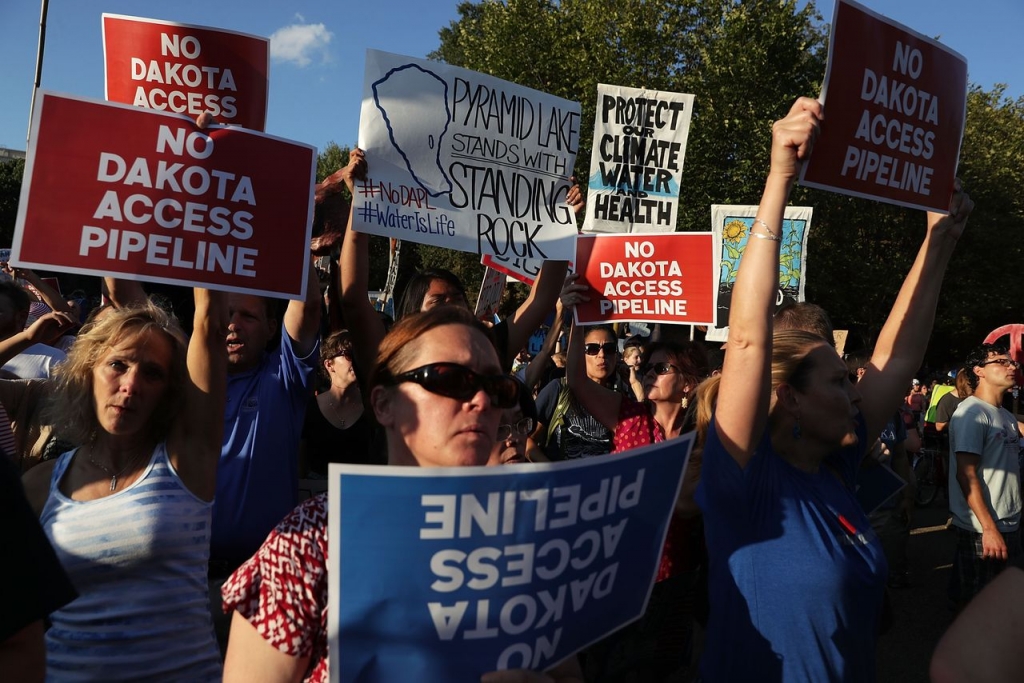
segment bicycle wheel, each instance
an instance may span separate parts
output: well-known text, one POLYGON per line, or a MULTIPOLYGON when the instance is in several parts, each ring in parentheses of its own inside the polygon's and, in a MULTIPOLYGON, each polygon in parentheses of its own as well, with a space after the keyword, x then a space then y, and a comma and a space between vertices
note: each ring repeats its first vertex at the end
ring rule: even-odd
POLYGON ((918 507, 926 507, 934 501, 938 492, 939 484, 936 480, 937 473, 933 464, 933 454, 927 451, 923 451, 914 458, 913 466, 916 482, 915 502, 918 507))

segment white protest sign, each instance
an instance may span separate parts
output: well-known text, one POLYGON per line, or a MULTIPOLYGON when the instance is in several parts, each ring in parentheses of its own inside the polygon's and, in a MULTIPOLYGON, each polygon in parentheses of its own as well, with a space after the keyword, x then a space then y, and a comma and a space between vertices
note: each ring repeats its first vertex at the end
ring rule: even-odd
POLYGON ((505 274, 492 268, 486 268, 482 281, 475 309, 475 314, 478 319, 492 320, 497 313, 504 292, 507 278, 505 274))
POLYGON ((584 232, 675 232, 681 176, 694 99, 692 95, 599 84, 589 183, 589 191, 584 232))
POLYGON ((359 231, 498 257, 571 260, 575 249, 576 224, 571 207, 565 202, 579 142, 580 104, 470 71, 441 63, 368 50, 358 145, 367 152, 368 178, 355 186, 353 227, 359 231))

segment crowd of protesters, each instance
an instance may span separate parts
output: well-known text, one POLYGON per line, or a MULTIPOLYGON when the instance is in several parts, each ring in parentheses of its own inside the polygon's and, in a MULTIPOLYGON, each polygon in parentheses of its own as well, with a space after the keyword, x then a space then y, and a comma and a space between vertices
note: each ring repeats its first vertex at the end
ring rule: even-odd
MULTIPOLYGON (((588 294, 564 262, 546 262, 523 305, 498 325, 483 324, 471 315, 464 285, 447 270, 421 271, 404 287, 391 329, 368 300, 368 236, 345 230, 324 298, 313 279, 306 299, 285 306, 255 297, 196 289, 191 337, 135 283, 105 281, 109 302, 85 319, 29 271, 9 271, 21 284, 0 283, 0 360, 0 445, 4 453, 8 544, 22 568, 4 617, 1 670, 22 679, 86 680, 326 681, 328 666, 327 494, 298 501, 299 479, 323 479, 329 462, 425 467, 499 465, 598 457, 696 432, 696 446, 671 520, 654 589, 644 617, 547 672, 492 672, 484 681, 873 681, 877 638, 885 620, 886 589, 907 586, 906 542, 913 489, 911 461, 926 439, 949 435, 951 509, 958 532, 953 592, 960 609, 982 590, 1019 591, 1020 577, 996 579, 1001 570, 1020 560, 1019 423, 1002 406, 1020 370, 1005 348, 984 345, 955 367, 956 386, 919 381, 943 275, 974 204, 957 184, 948 215, 924 215, 925 238, 873 349, 846 362, 836 352, 827 313, 804 303, 775 312, 781 224, 787 199, 816 138, 823 112, 818 101, 803 98, 773 127, 770 169, 733 293, 728 342, 722 349, 678 337, 666 326, 643 338, 612 326, 563 327, 563 321, 588 294), (865 468, 889 467, 911 484, 886 507, 865 511, 854 492, 865 468), (552 311, 556 320, 532 360, 522 353, 528 340, 552 311), (28 503, 17 493, 19 469, 28 503)), ((936 680, 960 669, 971 649, 949 637, 932 664, 936 680)), ((353 149, 348 166, 329 182, 352 184, 367 171, 363 152, 353 149)), ((962 617, 982 621, 993 598, 981 595, 962 617)), ((578 212, 584 197, 574 185, 566 200, 578 212)), ((1013 666, 993 657, 992 670, 1013 666)))

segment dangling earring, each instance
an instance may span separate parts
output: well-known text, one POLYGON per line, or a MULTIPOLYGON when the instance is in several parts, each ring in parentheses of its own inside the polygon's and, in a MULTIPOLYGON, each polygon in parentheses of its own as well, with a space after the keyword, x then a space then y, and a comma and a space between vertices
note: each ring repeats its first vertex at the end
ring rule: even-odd
POLYGON ((681 400, 681 408, 685 410, 688 406, 688 398, 684 396, 681 400))
POLYGON ((795 423, 793 427, 792 432, 793 439, 799 441, 802 437, 802 432, 799 417, 797 417, 795 423))

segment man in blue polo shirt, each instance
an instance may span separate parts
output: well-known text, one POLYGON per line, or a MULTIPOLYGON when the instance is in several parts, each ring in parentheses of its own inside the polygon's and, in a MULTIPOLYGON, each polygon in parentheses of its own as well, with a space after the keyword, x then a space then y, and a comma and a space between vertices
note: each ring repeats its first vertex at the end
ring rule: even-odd
POLYGON ((232 293, 229 297, 230 319, 227 338, 229 373, 223 442, 217 475, 217 490, 214 505, 211 550, 211 576, 227 575, 255 552, 278 522, 297 505, 298 445, 317 358, 320 315, 319 289, 315 280, 310 280, 305 301, 289 301, 281 326, 274 311, 274 301, 251 295, 232 293), (279 346, 266 350, 279 328, 282 334, 279 346))
POLYGON ((246 294, 229 294, 230 318, 226 340, 229 371, 222 450, 218 464, 216 497, 214 501, 209 573, 211 605, 217 639, 223 653, 226 647, 231 617, 221 611, 220 589, 226 578, 258 549, 268 534, 297 503, 298 448, 307 402, 312 391, 313 373, 319 356, 320 290, 311 267, 305 301, 290 300, 280 323, 276 316, 276 301, 246 294), (279 328, 281 340, 277 346, 269 347, 279 328))

